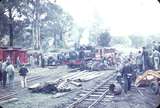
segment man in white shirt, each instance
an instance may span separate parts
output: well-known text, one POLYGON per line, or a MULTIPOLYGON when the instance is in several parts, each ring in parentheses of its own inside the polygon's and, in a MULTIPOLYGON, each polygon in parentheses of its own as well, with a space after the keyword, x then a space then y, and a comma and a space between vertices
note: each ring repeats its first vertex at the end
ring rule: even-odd
POLYGON ((2 79, 3 87, 5 88, 6 87, 7 75, 6 67, 8 66, 8 61, 6 61, 2 63, 2 79))
POLYGON ((13 83, 15 70, 14 66, 10 63, 9 64, 6 68, 6 71, 8 75, 9 86, 13 88, 13 83))
POLYGON ((139 51, 137 56, 136 59, 136 63, 138 68, 138 72, 142 72, 143 64, 142 58, 142 54, 141 51, 139 51))
POLYGON ((154 69, 157 70, 159 69, 159 62, 160 54, 157 50, 153 50, 153 55, 152 55, 154 63, 154 69))

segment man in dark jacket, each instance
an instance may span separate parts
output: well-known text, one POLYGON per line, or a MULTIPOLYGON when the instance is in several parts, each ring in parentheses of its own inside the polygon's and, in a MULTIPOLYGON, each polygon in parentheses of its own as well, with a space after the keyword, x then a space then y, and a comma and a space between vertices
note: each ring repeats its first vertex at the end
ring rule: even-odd
POLYGON ((83 50, 80 50, 79 55, 80 60, 84 60, 84 58, 85 54, 83 50))
POLYGON ((80 69, 82 72, 85 68, 85 62, 84 57, 85 59, 85 53, 83 49, 83 47, 81 47, 79 53, 79 58, 81 62, 80 69))
POLYGON ((122 74, 124 81, 124 90, 126 94, 127 92, 127 91, 131 89, 132 77, 133 70, 132 66, 130 62, 130 59, 128 59, 128 60, 125 64, 122 70, 122 74))
POLYGON ((146 48, 144 46, 143 48, 142 55, 143 67, 143 71, 144 71, 148 70, 149 66, 149 54, 146 48))
POLYGON ((27 77, 26 77, 28 72, 29 72, 27 68, 26 69, 25 65, 24 65, 20 68, 19 73, 21 77, 21 86, 22 88, 27 87, 27 77))
POLYGON ((44 68, 45 66, 45 61, 44 56, 42 56, 41 61, 41 67, 44 68))

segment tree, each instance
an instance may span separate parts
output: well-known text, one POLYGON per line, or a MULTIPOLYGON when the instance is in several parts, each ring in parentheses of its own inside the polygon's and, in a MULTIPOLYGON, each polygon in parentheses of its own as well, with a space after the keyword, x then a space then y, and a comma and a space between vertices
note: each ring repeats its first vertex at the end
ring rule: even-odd
POLYGON ((142 36, 132 35, 130 36, 129 37, 130 41, 131 39, 131 45, 136 48, 139 48, 144 46, 145 45, 145 41, 143 37, 142 36))
POLYGON ((112 46, 115 45, 119 44, 118 45, 130 46, 131 44, 131 40, 127 37, 129 36, 113 36, 110 43, 112 46))
POLYGON ((98 44, 97 40, 99 36, 102 32, 102 30, 103 32, 105 28, 103 26, 104 23, 97 13, 93 13, 96 14, 94 16, 94 20, 92 24, 89 28, 89 35, 90 33, 89 41, 92 46, 93 44, 96 45, 98 44))
POLYGON ((80 45, 80 41, 82 37, 83 32, 84 34, 85 29, 82 27, 78 27, 78 35, 79 33, 78 37, 77 46, 79 49, 80 45))
POLYGON ((45 10, 44 8, 43 11, 44 9, 44 14, 46 14, 46 17, 45 18, 41 20, 41 35, 42 41, 44 41, 48 38, 45 37, 51 38, 50 37, 54 38, 54 46, 57 47, 63 47, 64 37, 67 33, 68 35, 70 31, 71 31, 73 23, 73 19, 72 18, 68 13, 64 12, 62 8, 59 6, 55 4, 48 3, 47 2, 45 10))
POLYGON ((4 6, 0 1, 0 41, 5 35, 9 35, 9 32, 8 23, 7 23, 9 19, 8 18, 6 14, 5 15, 5 10, 4 6))
POLYGON ((6 35, 10 35, 10 46, 14 45, 13 44, 13 39, 15 45, 19 45, 25 47, 33 47, 34 49, 38 49, 43 46, 44 41, 47 41, 50 37, 54 38, 54 46, 63 46, 64 38, 64 36, 70 32, 72 28, 73 19, 72 18, 68 13, 64 12, 62 8, 56 4, 52 3, 48 0, 3 0, 3 4, 0 4, 0 20, 1 18, 0 22, 0 39, 6 35), (25 41, 20 41, 23 40, 25 41))
POLYGON ((23 15, 23 11, 27 9, 26 7, 29 0, 28 1, 22 0, 2 0, 2 2, 0 4, 0 9, 1 7, 0 11, 1 17, 0 23, 2 21, 0 24, 0 27, 2 27, 2 29, 0 29, 1 38, 2 37, 6 36, 4 35, 9 35, 9 41, 10 39, 9 45, 11 46, 15 45, 13 44, 15 40, 13 39, 15 39, 19 36, 18 33, 19 35, 21 31, 22 31, 24 27, 27 23, 23 23, 26 22, 23 18, 23 22, 22 19, 23 15))
POLYGON ((99 23, 95 23, 90 27, 89 32, 90 35, 89 40, 90 44, 94 44, 97 45, 97 39, 101 32, 102 31, 100 27, 99 23))
POLYGON ((105 47, 109 46, 110 40, 111 42, 111 37, 109 33, 106 31, 104 32, 102 32, 98 38, 98 45, 104 47, 105 47))
POLYGON ((3 5, 3 9, 6 11, 2 14, 7 14, 8 18, 7 24, 9 25, 9 29, 10 41, 10 46, 13 46, 14 30, 13 23, 14 23, 15 19, 15 17, 19 17, 21 12, 20 9, 22 6, 23 8, 23 0, 13 0, 15 1, 11 0, 4 0, 2 1, 3 5), (17 13, 19 14, 16 14, 17 13))

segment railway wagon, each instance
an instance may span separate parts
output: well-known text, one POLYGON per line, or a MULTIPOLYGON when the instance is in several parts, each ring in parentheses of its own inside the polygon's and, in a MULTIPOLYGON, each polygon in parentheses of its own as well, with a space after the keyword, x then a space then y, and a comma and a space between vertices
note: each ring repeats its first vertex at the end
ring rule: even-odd
POLYGON ((4 61, 8 58, 6 57, 10 57, 12 63, 15 64, 16 64, 17 58, 19 57, 20 62, 23 64, 27 64, 28 63, 28 59, 27 50, 26 50, 19 48, 14 48, 4 47, 0 47, 0 60, 3 61, 4 61))

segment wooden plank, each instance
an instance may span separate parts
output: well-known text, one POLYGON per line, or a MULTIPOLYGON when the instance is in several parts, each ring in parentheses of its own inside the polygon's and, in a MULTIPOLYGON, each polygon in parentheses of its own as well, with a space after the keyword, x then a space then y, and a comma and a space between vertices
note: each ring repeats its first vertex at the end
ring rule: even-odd
POLYGON ((10 93, 10 94, 0 97, 0 101, 1 100, 8 98, 9 98, 16 95, 18 93, 10 93))
POLYGON ((69 73, 69 74, 62 77, 62 79, 66 79, 75 75, 80 74, 77 72, 73 73, 69 73))
POLYGON ((82 81, 88 81, 100 76, 101 76, 105 73, 98 74, 100 73, 93 74, 94 73, 88 74, 81 76, 80 76, 74 79, 80 79, 82 81))
POLYGON ((74 81, 71 81, 70 83, 78 87, 82 86, 82 84, 74 81))
POLYGON ((105 87, 103 86, 98 89, 108 89, 109 87, 110 86, 105 87))
POLYGON ((101 93, 101 95, 91 94, 90 97, 98 97, 102 95, 101 93))
POLYGON ((103 92, 107 89, 97 89, 96 92, 103 92))
MULTIPOLYGON (((96 94, 95 92, 93 93, 88 97, 98 97, 102 95, 103 93, 96 94)), ((79 96, 83 97, 84 96, 87 94, 81 94, 83 93, 79 94, 79 96)))
POLYGON ((73 80, 77 80, 78 79, 83 80, 81 79, 86 78, 86 76, 88 76, 94 73, 83 72, 85 73, 82 73, 71 79, 73 80))
POLYGON ((93 102, 97 100, 95 99, 84 99, 84 101, 89 101, 93 102))
POLYGON ((84 72, 78 72, 73 75, 66 77, 65 78, 65 79, 69 79, 72 80, 77 77, 81 76, 84 72))
POLYGON ((2 104, 12 102, 18 101, 18 98, 10 98, 12 99, 5 100, 0 102, 0 104, 2 104))
POLYGON ((99 95, 100 95, 104 92, 95 92, 92 94, 99 95))

